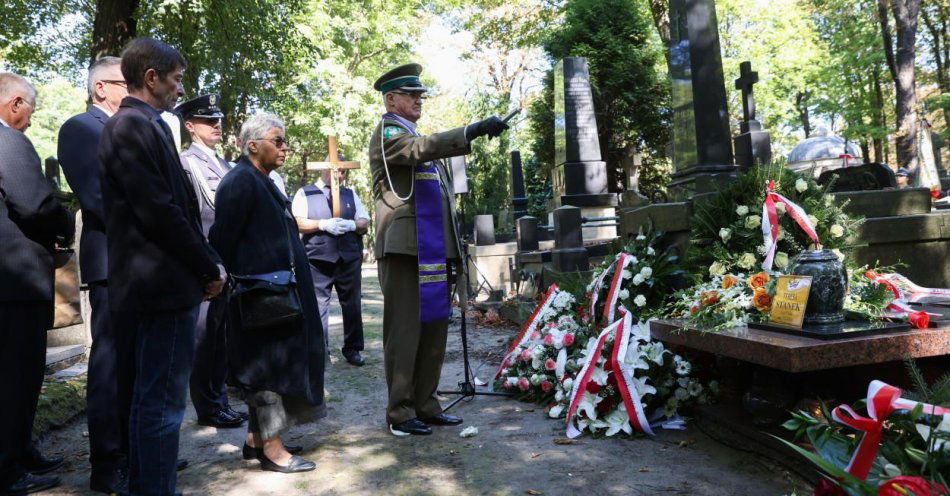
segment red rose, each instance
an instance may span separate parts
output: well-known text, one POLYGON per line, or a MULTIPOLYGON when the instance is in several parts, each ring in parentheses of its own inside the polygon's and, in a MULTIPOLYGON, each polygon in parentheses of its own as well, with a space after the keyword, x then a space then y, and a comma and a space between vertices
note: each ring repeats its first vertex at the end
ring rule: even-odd
POLYGON ((542 391, 546 393, 550 391, 552 387, 552 383, 547 380, 545 380, 541 382, 540 386, 542 390, 542 391))
POLYGON ((908 313, 908 321, 914 328, 921 329, 929 327, 929 315, 923 311, 918 312, 908 313))
POLYGON ((940 193, 941 195, 939 188, 934 187, 936 188, 931 189, 930 194, 932 199, 936 199, 940 198, 940 193))
POLYGON ((586 386, 586 390, 587 392, 595 395, 599 393, 601 390, 601 386, 592 381, 589 381, 586 386))
POLYGON ((532 354, 530 350, 526 349, 521 352, 520 357, 523 362, 528 362, 532 360, 532 354))
POLYGON ((523 377, 520 377, 518 381, 518 385, 519 389, 523 392, 527 391, 529 388, 530 384, 527 378, 523 377))
POLYGON ((815 489, 814 496, 847 496, 847 493, 836 483, 826 478, 822 478, 816 486, 815 489))
POLYGON ((877 496, 904 496, 910 492, 916 496, 942 496, 947 494, 947 489, 937 483, 933 483, 921 477, 913 476, 899 476, 888 480, 879 486, 877 496))
POLYGON ((607 397, 597 404, 596 410, 599 415, 604 415, 610 412, 616 405, 615 400, 611 397, 607 397))
POLYGON ((869 279, 873 279, 877 278, 877 274, 876 272, 872 270, 867 270, 869 271, 865 271, 864 275, 869 279))
POLYGON ((543 342, 545 346, 553 346, 554 342, 554 339, 552 334, 548 334, 544 336, 543 342))
POLYGON ((546 370, 549 371, 554 371, 556 368, 556 363, 553 359, 549 358, 545 361, 544 365, 546 370))
POLYGON ((574 343, 575 339, 574 335, 572 333, 568 333, 563 336, 562 341, 563 346, 568 347, 572 345, 574 343))
POLYGON ((609 359, 603 364, 603 369, 608 372, 612 371, 613 369, 612 361, 609 359))

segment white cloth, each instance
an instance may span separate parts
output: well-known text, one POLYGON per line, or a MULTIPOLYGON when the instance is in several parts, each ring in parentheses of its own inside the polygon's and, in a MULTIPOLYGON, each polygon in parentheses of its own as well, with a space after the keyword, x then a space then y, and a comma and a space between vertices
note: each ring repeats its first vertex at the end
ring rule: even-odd
POLYGON ((0 119, 0 124, 1 124, 6 127, 11 127, 6 121, 1 118, 0 119))
POLYGON ((105 107, 99 104, 96 103, 92 105, 105 113, 106 115, 110 117, 114 115, 114 112, 113 112, 109 110, 105 107))
MULTIPOLYGON (((292 214, 298 217, 308 217, 309 210, 307 202, 307 197, 302 188, 296 192, 292 201, 292 214)), ((354 191, 353 198, 354 196, 355 219, 369 219, 369 216, 363 205, 359 196, 354 191)), ((321 177, 313 185, 323 191, 325 195, 329 195, 330 191, 330 187, 323 182, 321 177)))
POLYGON ((283 177, 275 171, 271 171, 269 174, 269 177, 276 186, 278 190, 282 193, 285 198, 287 197, 286 186, 283 177))

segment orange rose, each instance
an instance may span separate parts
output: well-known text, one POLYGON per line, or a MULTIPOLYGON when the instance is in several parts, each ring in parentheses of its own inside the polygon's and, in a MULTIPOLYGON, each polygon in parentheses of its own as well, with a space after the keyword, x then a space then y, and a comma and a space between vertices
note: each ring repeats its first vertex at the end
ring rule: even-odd
POLYGON ((700 296, 700 300, 703 306, 712 305, 718 301, 718 291, 710 291, 708 292, 702 292, 700 296))
POLYGON ((690 307, 689 312, 691 315, 695 315, 699 310, 700 309, 700 305, 698 304, 694 304, 690 307))
POLYGON ((759 287, 754 290, 753 299, 753 304, 757 310, 764 313, 770 310, 772 302, 772 298, 764 288, 759 287))
POLYGON ((722 282, 722 286, 721 284, 722 289, 728 289, 738 283, 738 278, 730 274, 724 276, 722 282))
POLYGON ((769 275, 764 271, 753 275, 748 278, 748 283, 750 287, 755 288, 763 288, 770 279, 769 275))

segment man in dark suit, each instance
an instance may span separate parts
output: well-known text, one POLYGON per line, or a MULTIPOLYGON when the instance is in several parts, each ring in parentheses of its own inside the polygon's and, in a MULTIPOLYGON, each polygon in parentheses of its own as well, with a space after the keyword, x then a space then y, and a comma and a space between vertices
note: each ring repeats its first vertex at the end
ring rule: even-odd
POLYGON ((118 371, 117 358, 131 353, 130 333, 121 333, 113 326, 108 304, 106 236, 99 176, 98 143, 106 122, 118 109, 121 101, 128 94, 120 68, 121 58, 108 56, 99 59, 89 68, 87 86, 92 103, 85 112, 75 115, 65 122, 59 131, 58 156, 69 185, 78 198, 82 212, 82 231, 80 241, 80 271, 82 282, 88 285, 91 310, 91 326, 92 344, 89 356, 87 383, 87 414, 91 465, 90 488, 95 491, 109 493, 117 491, 127 468, 128 440, 128 407, 132 391, 118 391, 118 377, 131 371, 118 371))
POLYGON ((197 199, 182 168, 171 133, 160 112, 171 109, 183 92, 181 82, 186 63, 176 49, 148 37, 132 40, 122 54, 121 69, 129 91, 115 115, 108 120, 99 143, 100 176, 107 235, 109 304, 116 326, 124 332, 134 333, 134 371, 129 423, 129 492, 133 494, 175 494, 179 431, 187 399, 187 387, 193 358, 195 325, 201 300, 216 297, 223 287, 225 274, 218 258, 202 235, 197 199))
MULTIPOLYGON (((195 356, 190 383, 190 394, 200 425, 228 428, 240 427, 246 419, 245 414, 232 410, 229 404, 226 387, 227 372, 226 335, 226 294, 201 304, 196 331, 195 356)), ((223 115, 217 104, 221 98, 215 94, 201 95, 176 107, 176 112, 183 118, 192 143, 179 157, 196 193, 200 209, 203 234, 207 237, 215 218, 215 192, 220 181, 231 168, 229 163, 217 155, 215 148, 221 140, 221 122, 223 115)))
POLYGON ((0 490, 4 494, 27 494, 56 486, 60 482, 57 477, 37 475, 53 470, 63 464, 63 457, 45 458, 32 445, 32 428, 39 394, 44 378, 47 331, 53 324, 54 253, 56 245, 65 247, 71 244, 75 228, 73 216, 55 197, 50 184, 41 173, 40 160, 31 142, 23 133, 30 126, 30 119, 36 104, 36 91, 23 77, 10 73, 0 73, 0 163, 0 254, 0 360, 0 373, 4 386, 4 406, 0 410, 0 490))

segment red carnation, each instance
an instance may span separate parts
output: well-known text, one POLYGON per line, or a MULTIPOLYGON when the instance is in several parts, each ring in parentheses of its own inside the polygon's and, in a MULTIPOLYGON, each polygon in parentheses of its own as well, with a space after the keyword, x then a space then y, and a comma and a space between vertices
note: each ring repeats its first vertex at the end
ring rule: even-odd
POLYGON ((599 415, 603 415, 608 413, 616 406, 615 400, 611 397, 607 397, 597 404, 596 410, 599 415))
POLYGON ((541 382, 540 386, 542 390, 542 391, 546 393, 550 391, 552 387, 552 383, 547 380, 545 380, 541 382))
POLYGON ((556 363, 553 359, 549 358, 545 361, 544 365, 546 370, 549 371, 554 371, 556 367, 556 363))
POLYGON ((575 339, 574 335, 571 333, 566 333, 562 339, 562 342, 563 346, 568 347, 572 345, 574 343, 575 339))
POLYGON ((586 386, 586 391, 589 393, 597 395, 601 390, 601 386, 592 381, 589 381, 586 386))
POLYGON ((523 392, 527 391, 529 388, 530 384, 527 378, 523 377, 520 377, 518 381, 518 385, 519 389, 523 392))
POLYGON ((544 338, 543 342, 545 346, 553 346, 554 342, 554 339, 552 334, 546 334, 544 338))

